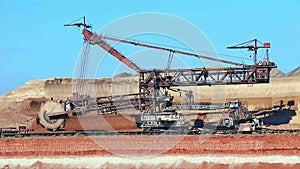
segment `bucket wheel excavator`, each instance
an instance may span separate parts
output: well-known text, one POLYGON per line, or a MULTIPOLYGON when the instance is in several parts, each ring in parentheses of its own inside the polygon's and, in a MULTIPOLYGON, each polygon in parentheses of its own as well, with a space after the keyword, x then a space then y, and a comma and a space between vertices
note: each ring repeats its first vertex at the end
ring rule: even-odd
POLYGON ((52 130, 54 131, 58 129, 63 127, 65 124, 66 118, 58 118, 52 119, 50 115, 55 112, 60 112, 64 111, 63 105, 61 103, 57 103, 51 100, 50 101, 41 106, 41 108, 38 114, 37 120, 39 124, 43 125, 41 126, 48 130, 52 130))
MULTIPOLYGON (((234 46, 227 47, 231 49, 245 48, 254 51, 254 64, 250 65, 214 58, 178 50, 171 49, 159 46, 106 36, 98 35, 90 30, 91 26, 85 23, 85 17, 84 22, 80 23, 67 24, 64 26, 74 26, 83 28, 82 33, 85 40, 89 45, 97 45, 139 74, 139 93, 131 93, 126 95, 112 96, 106 96, 94 98, 83 95, 78 95, 72 98, 71 106, 52 102, 46 103, 38 114, 40 124, 46 128, 52 130, 56 130, 62 127, 70 114, 82 115, 92 111, 96 111, 100 114, 115 113, 125 108, 129 105, 132 105, 141 112, 141 128, 166 128, 175 125, 183 124, 182 119, 175 110, 180 106, 184 109, 193 109, 197 110, 206 109, 205 104, 191 102, 183 106, 173 101, 173 96, 168 94, 168 90, 175 90, 171 87, 190 86, 230 85, 244 84, 269 83, 271 69, 276 67, 275 63, 270 61, 268 56, 264 61, 257 62, 257 51, 261 48, 270 48, 270 43, 262 43, 256 39, 234 46), (139 67, 113 47, 106 41, 111 41, 158 50, 165 51, 171 54, 179 54, 233 65, 232 67, 212 68, 205 68, 182 69, 146 70, 139 67), (67 110, 66 107, 72 107, 67 110)), ((224 104, 216 105, 218 107, 224 107, 224 104)))

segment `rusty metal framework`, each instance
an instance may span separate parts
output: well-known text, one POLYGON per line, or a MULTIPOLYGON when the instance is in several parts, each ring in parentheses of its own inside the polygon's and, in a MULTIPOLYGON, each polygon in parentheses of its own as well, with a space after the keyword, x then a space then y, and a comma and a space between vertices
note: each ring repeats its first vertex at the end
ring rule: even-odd
MULTIPOLYGON (((257 52, 259 48, 270 48, 270 43, 264 43, 262 47, 257 44, 259 43, 263 44, 256 39, 233 46, 227 47, 231 49, 241 49, 245 48, 254 52, 254 65, 248 65, 205 56, 194 53, 171 49, 139 42, 98 35, 90 30, 92 26, 85 23, 85 17, 83 17, 83 23, 73 23, 64 25, 69 26, 83 27, 82 33, 84 37, 86 46, 93 45, 97 45, 139 74, 139 93, 92 98, 81 93, 76 93, 69 101, 56 103, 51 101, 42 106, 37 118, 40 124, 49 130, 57 130, 62 127, 70 114, 78 116, 91 112, 97 112, 98 115, 104 114, 115 113, 122 110, 135 108, 141 112, 140 118, 141 122, 140 127, 146 131, 149 129, 167 129, 171 127, 181 130, 185 133, 188 126, 190 126, 187 121, 178 114, 176 110, 180 109, 187 110, 204 110, 213 108, 217 109, 227 107, 224 103, 209 105, 211 103, 194 103, 192 100, 192 91, 188 91, 185 95, 189 97, 184 104, 173 102, 174 97, 169 94, 169 91, 180 92, 180 88, 177 90, 171 87, 190 86, 233 85, 242 84, 269 83, 271 69, 277 67, 274 63, 269 61, 268 53, 266 60, 257 63, 257 52), (111 41, 158 50, 166 51, 170 55, 165 70, 144 70, 123 55, 105 41, 111 41), (233 67, 200 68, 188 69, 180 69, 170 70, 171 65, 174 54, 178 54, 233 65, 233 67), (47 107, 55 107, 50 109, 47 107)), ((84 56, 80 73, 80 82, 79 91, 81 92, 84 84, 84 69, 86 66, 86 58, 84 56)), ((224 126, 228 128, 228 119, 224 119, 224 126)), ((87 56, 90 50, 85 50, 84 55, 87 56)), ((249 125, 245 123, 244 127, 249 129, 249 125)), ((232 121, 239 121, 240 118, 236 118, 232 121)), ((239 117, 244 118, 242 113, 239 117)), ((231 116, 236 116, 234 112, 231 116)), ((232 109, 236 112, 237 109, 232 109)))
POLYGON ((200 86, 223 85, 246 84, 265 83, 269 83, 270 77, 270 73, 271 69, 276 66, 271 62, 264 65, 251 66, 240 68, 208 68, 186 69, 169 70, 167 75, 165 70, 159 70, 145 71, 139 72, 139 92, 142 104, 152 104, 143 102, 147 102, 149 97, 155 97, 159 103, 159 100, 164 101, 168 100, 169 96, 167 96, 166 92, 160 92, 160 89, 171 89, 171 87, 180 86, 200 86))
POLYGON ((199 54, 191 53, 143 43, 100 35, 93 33, 89 30, 90 26, 85 23, 68 24, 65 26, 72 26, 83 27, 82 33, 86 41, 90 44, 97 45, 106 51, 126 65, 139 73, 139 109, 143 112, 160 112, 163 103, 168 108, 168 104, 172 104, 172 96, 169 95, 167 91, 168 90, 175 86, 196 86, 227 85, 246 84, 265 83, 269 83, 271 69, 277 67, 274 63, 267 60, 257 63, 257 50, 260 48, 269 48, 270 44, 265 42, 264 46, 257 46, 258 40, 249 41, 235 46, 227 47, 231 49, 242 48, 247 48, 254 51, 255 61, 255 65, 248 65, 200 55, 199 54), (171 64, 170 56, 173 56, 174 53, 200 58, 233 65, 235 66, 233 67, 203 68, 187 69, 178 69, 170 70, 170 65, 167 65, 167 68, 163 70, 144 70, 128 59, 117 50, 115 49, 106 42, 108 40, 152 49, 165 51, 170 53, 168 64, 171 64), (256 43, 253 45, 248 45, 252 42, 256 43))

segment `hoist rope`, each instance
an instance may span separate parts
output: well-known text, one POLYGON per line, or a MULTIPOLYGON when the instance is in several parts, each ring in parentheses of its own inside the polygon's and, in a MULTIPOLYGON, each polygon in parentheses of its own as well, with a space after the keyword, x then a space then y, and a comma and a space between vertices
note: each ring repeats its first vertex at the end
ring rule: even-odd
POLYGON ((90 44, 86 41, 84 43, 83 49, 80 56, 79 69, 79 73, 78 80, 79 80, 76 91, 78 94, 82 95, 84 91, 85 79, 87 78, 86 69, 88 61, 89 52, 90 48, 90 44))
MULTIPOLYGON (((168 45, 152 42, 145 41, 141 40, 138 40, 130 38, 126 38, 126 40, 127 40, 138 43, 144 43, 152 45, 154 45, 162 47, 167 47, 173 49, 182 50, 192 52, 204 53, 208 54, 217 55, 221 56, 234 58, 246 60, 251 60, 253 59, 243 56, 239 56, 227 54, 219 53, 215 52, 211 52, 203 50, 193 49, 185 47, 180 47, 176 46, 168 45)), ((122 39, 121 37, 113 36, 109 36, 109 37, 122 39)), ((244 42, 246 43, 250 43, 250 41, 248 42, 244 42)))

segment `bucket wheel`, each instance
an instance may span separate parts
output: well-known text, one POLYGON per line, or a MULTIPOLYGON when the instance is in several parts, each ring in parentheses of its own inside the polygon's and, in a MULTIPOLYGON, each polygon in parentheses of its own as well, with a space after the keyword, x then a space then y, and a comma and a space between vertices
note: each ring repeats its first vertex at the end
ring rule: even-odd
POLYGON ((63 108, 63 107, 60 103, 52 102, 48 102, 44 105, 43 105, 38 113, 38 116, 39 124, 41 124, 45 129, 55 131, 63 127, 65 124, 66 119, 62 118, 63 119, 50 119, 49 116, 51 113, 64 111, 63 108))

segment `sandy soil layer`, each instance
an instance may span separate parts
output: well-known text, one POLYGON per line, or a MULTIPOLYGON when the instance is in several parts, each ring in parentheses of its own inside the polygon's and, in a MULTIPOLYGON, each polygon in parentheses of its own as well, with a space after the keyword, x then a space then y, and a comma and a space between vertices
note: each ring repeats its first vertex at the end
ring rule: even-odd
POLYGON ((151 168, 161 168, 165 169, 178 168, 201 168, 205 169, 209 168, 218 169, 231 168, 229 169, 249 168, 253 169, 254 168, 264 169, 277 168, 283 168, 292 169, 300 167, 299 161, 300 157, 292 156, 260 156, 256 157, 250 156, 185 156, 171 156, 165 155, 163 156, 157 156, 150 158, 137 158, 111 157, 102 157, 92 156, 77 158, 79 157, 71 157, 51 158, 36 158, 32 159, 26 158, 20 158, 0 159, 0 167, 7 168, 11 167, 14 168, 40 168, 38 169, 47 168, 102 168, 109 169, 118 168, 131 169, 140 168, 144 169, 151 168))

